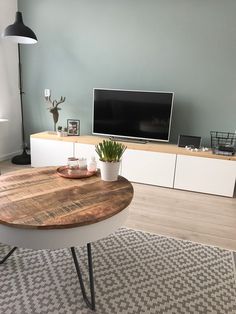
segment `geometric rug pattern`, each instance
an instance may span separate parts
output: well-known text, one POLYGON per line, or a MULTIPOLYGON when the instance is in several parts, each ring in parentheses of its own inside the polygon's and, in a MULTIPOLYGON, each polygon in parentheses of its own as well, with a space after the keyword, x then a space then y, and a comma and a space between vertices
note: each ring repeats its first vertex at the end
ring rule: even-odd
MULTIPOLYGON (((92 243, 92 250, 95 282, 96 302, 96 313, 107 314, 137 314, 141 313, 154 314, 205 314, 209 313, 224 314, 236 314, 236 293, 235 270, 232 252, 217 248, 129 229, 121 228, 115 233, 106 238, 92 243)), ((93 313, 85 304, 82 298, 76 271, 69 249, 49 250, 40 250, 18 249, 13 254, 4 264, 0 265, 0 314, 11 314, 54 314, 93 313)), ((78 248, 80 265, 86 280, 87 268, 87 254, 86 247, 78 248)), ((11 248, 0 243, 0 260, 11 248)))

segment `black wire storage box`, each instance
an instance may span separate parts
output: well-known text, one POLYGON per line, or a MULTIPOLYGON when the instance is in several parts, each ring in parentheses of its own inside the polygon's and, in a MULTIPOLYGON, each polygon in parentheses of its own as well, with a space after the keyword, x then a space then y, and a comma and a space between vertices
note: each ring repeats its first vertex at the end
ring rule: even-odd
POLYGON ((210 132, 211 136, 211 146, 213 154, 216 154, 230 156, 234 155, 236 151, 236 131, 235 133, 225 132, 212 131, 210 132))

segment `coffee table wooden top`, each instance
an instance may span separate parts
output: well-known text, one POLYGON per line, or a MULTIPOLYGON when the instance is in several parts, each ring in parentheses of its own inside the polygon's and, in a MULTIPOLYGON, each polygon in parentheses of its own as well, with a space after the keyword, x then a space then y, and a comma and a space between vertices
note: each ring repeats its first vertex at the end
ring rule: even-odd
POLYGON ((13 172, 0 176, 0 223, 14 227, 36 229, 48 229, 69 228, 92 224, 109 218, 126 208, 130 203, 133 197, 133 188, 130 182, 119 175, 118 181, 110 182, 102 181, 97 174, 88 178, 80 179, 66 179, 59 176, 56 172, 57 167, 46 167, 44 168, 32 168, 13 172))

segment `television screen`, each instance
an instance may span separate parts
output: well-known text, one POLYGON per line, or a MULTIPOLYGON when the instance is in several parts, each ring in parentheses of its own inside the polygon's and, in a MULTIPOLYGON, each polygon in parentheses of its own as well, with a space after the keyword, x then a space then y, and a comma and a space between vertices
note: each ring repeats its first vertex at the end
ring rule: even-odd
POLYGON ((93 134, 135 139, 155 141, 169 141, 171 119, 174 93, 170 92, 163 92, 141 91, 127 90, 101 89, 95 88, 93 96, 93 134))

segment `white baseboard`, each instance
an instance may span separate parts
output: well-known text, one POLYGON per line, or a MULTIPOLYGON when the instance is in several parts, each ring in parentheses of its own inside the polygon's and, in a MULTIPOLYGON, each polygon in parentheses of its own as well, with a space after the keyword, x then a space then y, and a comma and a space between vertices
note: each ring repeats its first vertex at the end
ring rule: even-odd
POLYGON ((8 154, 0 155, 0 161, 2 161, 10 159, 14 156, 22 153, 22 150, 18 150, 20 151, 13 152, 8 154))

